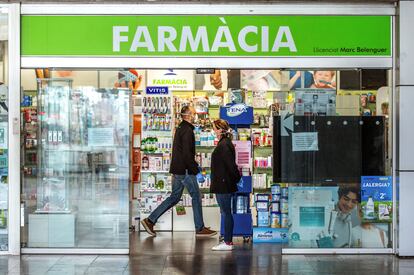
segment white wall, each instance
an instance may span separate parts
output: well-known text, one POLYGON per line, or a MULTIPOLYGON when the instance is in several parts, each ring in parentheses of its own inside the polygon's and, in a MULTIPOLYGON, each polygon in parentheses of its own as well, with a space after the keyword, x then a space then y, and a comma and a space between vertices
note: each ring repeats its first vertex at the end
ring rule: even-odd
POLYGON ((414 129, 413 125, 414 117, 414 79, 413 75, 414 61, 414 36, 412 30, 414 23, 414 2, 410 1, 400 1, 400 7, 399 26, 400 32, 398 44, 399 44, 399 77, 397 77, 397 95, 399 98, 399 132, 398 130, 399 156, 397 170, 399 177, 399 202, 398 200, 399 217, 398 252, 400 256, 414 256, 414 243, 413 238, 414 226, 413 211, 414 205, 413 201, 414 191, 414 144, 413 140, 414 134, 414 129))

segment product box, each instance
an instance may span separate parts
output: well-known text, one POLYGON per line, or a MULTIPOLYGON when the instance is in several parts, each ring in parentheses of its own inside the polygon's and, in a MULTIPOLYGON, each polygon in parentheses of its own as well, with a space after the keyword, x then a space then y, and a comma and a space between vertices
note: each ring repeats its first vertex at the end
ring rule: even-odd
POLYGON ((275 228, 263 227, 257 228, 259 227, 254 227, 253 230, 253 242, 256 243, 287 243, 288 241, 288 229, 286 228, 275 228))
POLYGON ((361 197, 362 217, 364 221, 373 222, 392 222, 392 176, 362 176, 361 179, 361 197))
POLYGON ((267 211, 260 211, 258 212, 257 213, 257 225, 260 227, 268 227, 270 222, 269 217, 269 212, 267 211))

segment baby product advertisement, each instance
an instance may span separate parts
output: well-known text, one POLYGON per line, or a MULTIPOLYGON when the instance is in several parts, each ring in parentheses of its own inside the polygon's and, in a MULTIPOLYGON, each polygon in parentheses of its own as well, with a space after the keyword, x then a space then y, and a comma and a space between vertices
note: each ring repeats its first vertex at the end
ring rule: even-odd
POLYGON ((392 176, 361 176, 361 199, 362 217, 363 221, 375 222, 379 222, 383 223, 392 221, 392 176))

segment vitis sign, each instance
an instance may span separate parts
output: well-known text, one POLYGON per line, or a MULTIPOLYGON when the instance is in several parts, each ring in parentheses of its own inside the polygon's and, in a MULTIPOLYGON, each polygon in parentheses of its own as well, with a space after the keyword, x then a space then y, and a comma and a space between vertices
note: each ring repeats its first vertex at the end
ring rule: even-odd
POLYGON ((146 94, 149 95, 167 95, 169 94, 169 90, 168 87, 165 87, 149 86, 147 87, 146 88, 146 94))

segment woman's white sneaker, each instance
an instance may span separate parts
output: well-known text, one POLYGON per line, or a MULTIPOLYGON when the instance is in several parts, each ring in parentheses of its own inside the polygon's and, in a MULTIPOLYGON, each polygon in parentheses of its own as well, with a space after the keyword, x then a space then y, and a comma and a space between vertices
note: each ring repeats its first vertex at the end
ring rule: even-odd
POLYGON ((231 244, 227 244, 224 242, 222 242, 212 248, 213 251, 230 251, 234 249, 233 245, 231 244))

